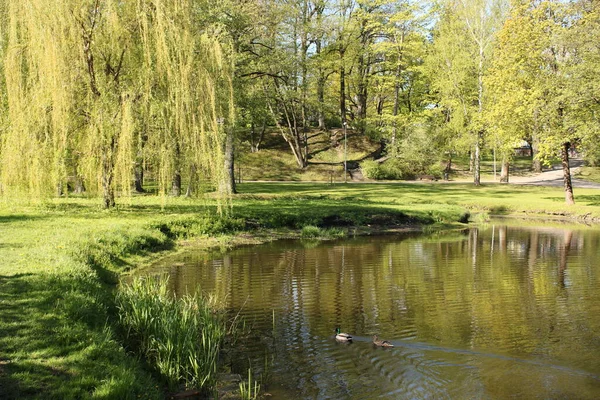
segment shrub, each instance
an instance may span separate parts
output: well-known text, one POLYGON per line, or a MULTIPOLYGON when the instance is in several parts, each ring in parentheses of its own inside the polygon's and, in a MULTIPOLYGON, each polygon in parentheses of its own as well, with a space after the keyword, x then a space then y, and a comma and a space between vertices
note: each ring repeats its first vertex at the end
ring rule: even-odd
POLYGON ((304 238, 316 238, 322 236, 322 230, 318 227, 310 225, 309 225, 302 227, 301 236, 304 238))

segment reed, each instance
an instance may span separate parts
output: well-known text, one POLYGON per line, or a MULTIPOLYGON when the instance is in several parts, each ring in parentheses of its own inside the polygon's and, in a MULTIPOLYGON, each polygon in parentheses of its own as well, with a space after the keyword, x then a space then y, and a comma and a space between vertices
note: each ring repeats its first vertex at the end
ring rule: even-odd
POLYGON ((250 367, 248 370, 248 378, 247 382, 245 381, 239 383, 240 394, 241 400, 253 400, 257 399, 260 391, 260 385, 257 381, 252 379, 252 373, 250 367))
POLYGON ((209 392, 215 387, 219 352, 225 333, 224 320, 221 314, 216 312, 212 301, 197 294, 177 298, 169 291, 167 278, 146 277, 134 279, 130 284, 120 287, 117 297, 120 324, 124 331, 125 340, 133 349, 138 351, 166 382, 170 390, 177 390, 182 383, 188 389, 199 389, 209 392))

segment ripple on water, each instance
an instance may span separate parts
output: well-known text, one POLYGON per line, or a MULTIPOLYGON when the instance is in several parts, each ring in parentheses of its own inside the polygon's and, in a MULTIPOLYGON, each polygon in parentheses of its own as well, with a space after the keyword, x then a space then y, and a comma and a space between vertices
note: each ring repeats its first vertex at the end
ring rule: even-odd
POLYGON ((362 399, 371 398, 478 398, 565 398, 600 399, 600 290, 600 255, 597 250, 600 237, 597 231, 570 231, 561 228, 541 229, 491 225, 464 232, 418 238, 398 236, 372 237, 324 243, 309 248, 293 241, 235 250, 212 260, 201 257, 187 257, 185 266, 180 259, 161 269, 169 271, 175 290, 196 285, 225 299, 233 317, 239 312, 250 329, 232 351, 231 369, 244 374, 249 364, 259 374, 266 372, 268 377, 263 387, 276 398, 362 399), (333 336, 336 325, 356 337, 355 343, 337 343, 333 336), (371 340, 373 333, 391 341, 396 347, 384 349, 373 346, 371 340))

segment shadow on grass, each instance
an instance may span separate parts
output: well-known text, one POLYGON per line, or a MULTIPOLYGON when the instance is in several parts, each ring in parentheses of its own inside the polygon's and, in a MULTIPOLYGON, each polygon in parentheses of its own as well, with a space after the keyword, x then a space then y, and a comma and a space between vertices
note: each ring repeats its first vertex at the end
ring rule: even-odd
POLYGON ((25 221, 29 221, 43 219, 44 217, 45 216, 37 215, 15 214, 11 214, 13 215, 0 215, 0 224, 7 223, 11 223, 25 221))
POLYGON ((134 360, 129 358, 107 327, 113 305, 111 291, 101 286, 93 274, 81 272, 63 275, 28 275, 0 276, 0 313, 2 317, 0 328, 0 391, 2 399, 45 398, 75 399, 95 397, 114 398, 124 398, 138 395, 145 398, 157 398, 158 394, 148 374, 142 371, 134 360))
POLYGON ((600 195, 579 195, 581 196, 576 196, 576 201, 583 202, 590 206, 600 206, 600 195))

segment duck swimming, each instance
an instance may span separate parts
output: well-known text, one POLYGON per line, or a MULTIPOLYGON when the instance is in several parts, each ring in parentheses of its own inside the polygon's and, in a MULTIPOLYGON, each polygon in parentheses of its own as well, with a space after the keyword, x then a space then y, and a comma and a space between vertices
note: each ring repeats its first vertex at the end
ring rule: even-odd
POLYGON ((377 335, 374 335, 373 338, 373 344, 380 347, 394 347, 394 345, 388 341, 386 340, 380 340, 377 335))
POLYGON ((337 327, 336 330, 336 340, 342 342, 351 342, 352 340, 352 336, 346 333, 342 333, 339 327, 337 327))

